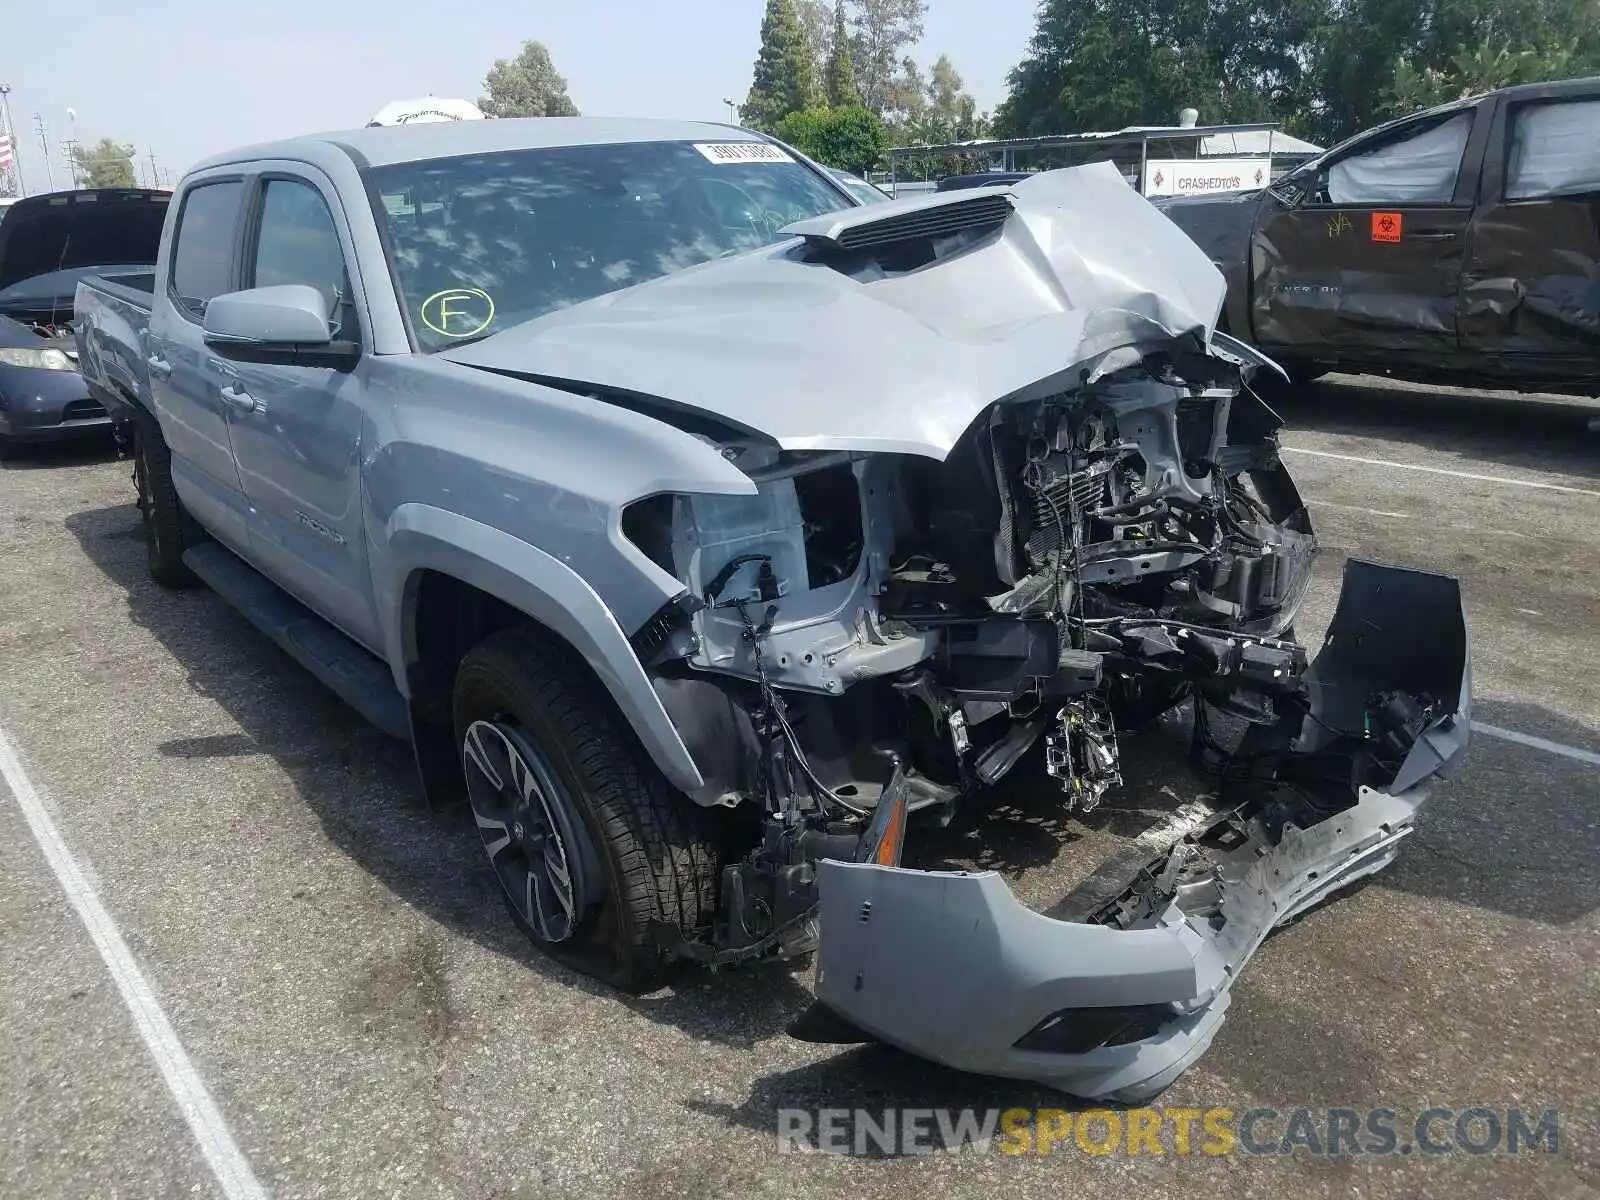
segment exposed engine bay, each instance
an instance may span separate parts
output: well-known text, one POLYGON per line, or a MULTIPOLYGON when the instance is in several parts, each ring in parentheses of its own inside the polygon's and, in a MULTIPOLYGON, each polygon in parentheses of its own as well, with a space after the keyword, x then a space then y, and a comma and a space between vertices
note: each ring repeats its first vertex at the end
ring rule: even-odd
POLYGON ((799 842, 855 836, 891 788, 904 793, 906 807, 948 821, 1026 763, 1068 808, 1089 813, 1120 780, 1118 724, 1152 719, 1194 690, 1209 703, 1268 725, 1300 700, 1305 651, 1284 635, 1307 588, 1316 545, 1304 507, 1276 454, 1277 416, 1248 390, 1241 361, 1182 343, 1073 392, 992 407, 943 463, 913 456, 835 452, 781 453, 752 441, 721 448, 759 484, 757 497, 662 497, 629 511, 626 530, 685 582, 687 595, 641 635, 639 648, 708 782, 698 802, 759 810, 768 823, 749 861, 729 868, 725 896, 744 905, 694 953, 714 960, 809 948, 815 891, 799 842))
POLYGON ((697 802, 731 807, 743 840, 724 868, 717 925, 694 935, 662 927, 660 937, 685 957, 713 964, 806 953, 821 941, 817 1003, 792 1032, 811 1041, 883 1040, 964 1069, 1031 1078, 1081 1094, 1136 1102, 1161 1090, 1204 1050, 1220 1025, 1233 979, 1269 931, 1342 886, 1387 866, 1427 793, 1426 781, 1459 763, 1467 741, 1468 651, 1458 585, 1445 576, 1352 562, 1327 646, 1312 664, 1290 627, 1309 586, 1316 544, 1304 506, 1277 453, 1278 418, 1249 386, 1251 367, 1220 340, 1207 350, 1183 340, 1070 392, 991 407, 945 460, 848 452, 781 453, 752 442, 720 447, 759 484, 757 497, 659 497, 628 512, 624 531, 677 574, 687 592, 636 637, 636 646, 708 783, 697 802), (901 870, 906 824, 983 808, 1002 781, 1058 789, 1063 810, 1089 814, 1122 779, 1119 732, 1173 708, 1192 696, 1196 761, 1219 781, 1220 807, 1198 829, 1141 865, 1123 889, 1074 921, 1045 921, 1021 907, 996 875, 901 870), (1232 747, 1212 734, 1216 713, 1246 730, 1232 747))

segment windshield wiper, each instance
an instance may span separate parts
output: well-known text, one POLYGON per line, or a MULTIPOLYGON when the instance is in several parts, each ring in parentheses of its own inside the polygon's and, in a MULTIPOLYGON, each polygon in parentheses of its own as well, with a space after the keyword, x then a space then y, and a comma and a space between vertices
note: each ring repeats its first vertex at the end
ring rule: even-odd
POLYGON ((441 350, 457 348, 479 342, 497 334, 499 329, 457 338, 453 338, 447 346, 442 346, 437 349, 441 350))

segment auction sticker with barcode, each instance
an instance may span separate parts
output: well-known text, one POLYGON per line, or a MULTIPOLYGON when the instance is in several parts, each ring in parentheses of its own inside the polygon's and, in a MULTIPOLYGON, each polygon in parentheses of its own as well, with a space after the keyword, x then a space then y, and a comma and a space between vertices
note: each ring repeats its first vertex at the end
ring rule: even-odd
POLYGON ((711 162, 721 164, 766 163, 791 163, 796 160, 780 147, 764 142, 738 142, 734 143, 696 143, 693 147, 711 162))

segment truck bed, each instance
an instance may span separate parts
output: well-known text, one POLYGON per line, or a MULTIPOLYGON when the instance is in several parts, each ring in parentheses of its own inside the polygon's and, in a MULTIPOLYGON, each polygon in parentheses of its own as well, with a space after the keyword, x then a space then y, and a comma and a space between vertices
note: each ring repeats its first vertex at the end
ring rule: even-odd
POLYGON ((74 300, 75 330, 80 368, 91 395, 117 419, 132 419, 135 406, 150 407, 149 381, 144 349, 153 300, 155 277, 154 270, 84 278, 79 284, 74 300))

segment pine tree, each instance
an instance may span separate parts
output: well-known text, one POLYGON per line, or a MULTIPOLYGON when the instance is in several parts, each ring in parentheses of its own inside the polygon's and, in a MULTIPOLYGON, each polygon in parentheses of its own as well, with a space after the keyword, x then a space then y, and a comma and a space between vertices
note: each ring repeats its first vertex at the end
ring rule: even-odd
POLYGON ((754 128, 771 131, 786 115, 815 106, 821 99, 811 47, 792 0, 767 0, 752 88, 741 112, 744 122, 754 128))
POLYGON ((841 109, 862 105, 862 96, 856 80, 850 36, 847 27, 843 0, 836 0, 833 37, 825 71, 826 102, 830 108, 841 109))

